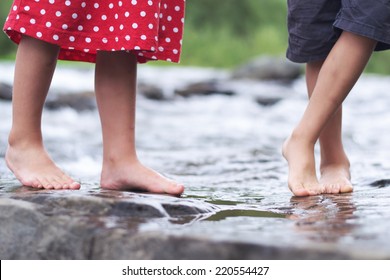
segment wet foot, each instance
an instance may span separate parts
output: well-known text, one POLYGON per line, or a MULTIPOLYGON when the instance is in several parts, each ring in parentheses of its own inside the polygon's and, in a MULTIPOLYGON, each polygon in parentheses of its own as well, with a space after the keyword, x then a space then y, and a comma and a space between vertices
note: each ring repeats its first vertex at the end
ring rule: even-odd
POLYGON ((288 185, 290 189, 295 196, 304 196, 315 195, 320 194, 325 192, 324 188, 319 182, 316 176, 315 167, 314 150, 314 146, 305 143, 299 139, 293 139, 291 135, 284 143, 283 146, 282 153, 288 163, 289 169, 288 181, 288 185))
POLYGON ((333 194, 342 193, 347 193, 353 191, 353 187, 350 180, 351 179, 350 172, 350 168, 349 161, 347 160, 341 163, 327 164, 321 164, 321 175, 320 182, 324 187, 327 193, 335 193, 333 194))
POLYGON ((50 158, 42 146, 23 148, 17 148, 9 146, 6 152, 6 156, 5 157, 8 168, 12 171, 18 180, 25 186, 41 189, 80 189, 80 184, 72 179, 60 170, 50 158))
POLYGON ((115 164, 117 165, 111 164, 104 165, 101 180, 101 187, 105 189, 125 191, 144 191, 152 193, 169 194, 178 196, 182 194, 184 190, 184 186, 173 181, 165 177, 151 169, 144 166, 138 161, 133 163, 115 164))

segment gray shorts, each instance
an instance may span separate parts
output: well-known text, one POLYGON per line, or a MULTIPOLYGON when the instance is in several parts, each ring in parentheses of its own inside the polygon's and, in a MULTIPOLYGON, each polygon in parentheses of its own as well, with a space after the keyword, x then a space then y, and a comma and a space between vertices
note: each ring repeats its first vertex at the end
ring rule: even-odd
POLYGON ((390 49, 390 0, 288 0, 288 21, 289 43, 287 51, 287 58, 295 62, 302 63, 325 59, 343 30, 373 39, 378 41, 376 51, 390 49))

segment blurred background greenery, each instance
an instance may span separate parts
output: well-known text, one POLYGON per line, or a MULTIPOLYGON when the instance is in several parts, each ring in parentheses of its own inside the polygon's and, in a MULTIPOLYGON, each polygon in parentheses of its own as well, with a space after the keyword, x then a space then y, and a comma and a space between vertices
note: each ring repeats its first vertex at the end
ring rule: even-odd
MULTIPOLYGON (((261 55, 269 55, 284 56, 287 44, 286 15, 286 0, 187 0, 186 22, 181 65, 203 66, 210 67, 232 68, 246 62, 252 58, 261 55)), ((390 74, 390 52, 375 53, 365 71, 386 74, 390 74)), ((15 47, 2 32, 0 38, 0 59, 14 59, 15 47)), ((4 22, 13 0, 0 0, 0 23, 4 22)))

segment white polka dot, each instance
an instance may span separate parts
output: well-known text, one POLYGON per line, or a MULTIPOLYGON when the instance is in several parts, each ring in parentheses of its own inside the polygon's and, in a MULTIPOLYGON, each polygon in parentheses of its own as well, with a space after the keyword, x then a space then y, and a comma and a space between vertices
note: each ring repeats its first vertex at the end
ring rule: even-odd
POLYGON ((57 11, 56 14, 57 17, 59 17, 63 14, 59 11, 57 11))
POLYGON ((174 54, 178 54, 180 52, 176 49, 174 49, 173 52, 174 54))
POLYGON ((23 27, 21 27, 20 30, 21 33, 25 33, 26 31, 27 30, 23 27))
POLYGON ((125 17, 129 17, 130 15, 131 14, 127 11, 126 13, 125 11, 125 17))
POLYGON ((180 32, 179 31, 179 29, 175 27, 174 29, 173 27, 173 32, 176 33, 180 32))
POLYGON ((40 13, 41 15, 45 15, 46 14, 46 10, 45 9, 41 9, 40 13))
POLYGON ((24 9, 25 11, 29 11, 30 10, 30 6, 25 6, 24 9))
POLYGON ((93 17, 92 16, 91 14, 87 14, 86 18, 89 20, 93 17))
POLYGON ((122 1, 119 1, 118 3, 118 7, 119 5, 120 7, 123 5, 122 1))
POLYGON ((36 35, 39 39, 40 38, 42 37, 42 33, 41 32, 37 32, 36 35))
POLYGON ((133 23, 132 26, 135 30, 136 29, 138 28, 138 24, 137 23, 133 23))
POLYGON ((96 26, 92 29, 96 32, 100 31, 99 30, 99 27, 97 26, 96 26))
POLYGON ((136 46, 135 45, 134 50, 140 50, 142 49, 138 46, 136 46))
POLYGON ((112 26, 110 26, 109 29, 110 32, 113 32, 114 31, 114 27, 112 26))
POLYGON ((73 13, 72 16, 73 19, 77 19, 78 15, 77 13, 73 13))
POLYGON ((85 41, 88 43, 91 43, 92 39, 91 41, 91 38, 87 37, 86 39, 85 37, 85 41))
POLYGON ((110 9, 113 9, 114 5, 113 3, 110 3, 109 6, 110 9))
POLYGON ((46 27, 50 28, 52 26, 51 22, 46 22, 46 27))
POLYGON ((147 38, 147 36, 146 35, 142 35, 141 38, 142 40, 146 40, 147 38))
POLYGON ((13 7, 13 11, 16 11, 17 10, 17 6, 15 4, 13 7))
POLYGON ((37 23, 36 22, 36 20, 34 19, 30 19, 30 23, 33 24, 37 23))
POLYGON ((103 43, 107 43, 108 41, 108 39, 107 38, 103 38, 102 41, 103 43))
POLYGON ((65 5, 68 6, 72 5, 71 4, 71 1, 65 1, 65 5))
POLYGON ((53 38, 55 41, 59 40, 59 36, 57 35, 53 35, 53 38))
POLYGON ((180 7, 179 6, 175 6, 175 11, 180 11, 180 7))
POLYGON ((161 46, 157 49, 161 52, 165 51, 163 50, 165 49, 161 46))
POLYGON ((72 43, 73 42, 75 41, 75 37, 74 36, 70 36, 69 39, 72 43))
POLYGON ((153 5, 153 1, 149 0, 148 3, 149 6, 152 6, 153 5))
POLYGON ((85 8, 86 6, 86 2, 82 2, 81 5, 82 8, 85 8))
POLYGON ((95 3, 94 6, 94 8, 98 9, 99 8, 99 4, 97 3, 95 3))
POLYGON ((124 29, 124 25, 122 23, 119 28, 121 29, 119 30, 123 30, 124 29))
POLYGON ((141 11, 140 15, 143 17, 147 16, 146 15, 146 12, 145 11, 141 11))
POLYGON ((50 5, 51 4, 54 4, 55 2, 55 0, 49 0, 50 5))
POLYGON ((103 21, 107 20, 107 16, 106 15, 102 15, 102 17, 101 17, 103 21))
POLYGON ((168 21, 172 21, 172 17, 170 16, 168 16, 167 19, 168 21))
POLYGON ((154 27, 154 25, 150 23, 149 26, 148 24, 149 29, 153 29, 154 27))
POLYGON ((125 38, 127 41, 130 41, 131 38, 130 35, 126 35, 125 38))
POLYGON ((63 24, 62 27, 62 29, 67 30, 68 29, 68 25, 67 24, 63 24))
POLYGON ((133 5, 137 5, 137 0, 132 0, 131 3, 133 5))
POLYGON ((78 28, 79 31, 82 31, 84 29, 82 25, 79 25, 78 28))

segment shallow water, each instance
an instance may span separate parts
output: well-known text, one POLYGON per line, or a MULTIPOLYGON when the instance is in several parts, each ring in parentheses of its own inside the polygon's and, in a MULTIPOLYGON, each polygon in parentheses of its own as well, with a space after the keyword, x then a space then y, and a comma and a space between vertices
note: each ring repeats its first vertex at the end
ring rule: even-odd
MULTIPOLYGON (((369 258, 390 258, 390 206, 389 202, 390 170, 389 150, 390 144, 388 140, 390 113, 390 78, 364 75, 344 104, 344 143, 351 161, 353 182, 355 190, 352 194, 336 195, 325 195, 303 198, 292 197, 287 187, 287 166, 280 154, 281 145, 303 112, 306 102, 304 80, 300 79, 291 85, 268 82, 228 81, 226 86, 238 93, 233 96, 214 95, 205 97, 175 98, 169 101, 152 101, 139 96, 137 114, 137 143, 139 155, 143 162, 168 176, 184 183, 187 187, 182 200, 197 203, 202 207, 212 207, 213 211, 186 221, 174 221, 170 219, 153 219, 139 225, 139 230, 168 232, 172 234, 198 236, 219 240, 226 240, 302 248, 313 248, 351 254, 356 257, 369 258), (261 106, 255 102, 256 95, 283 96, 281 101, 272 106, 261 106)), ((45 141, 50 153, 59 165, 82 183, 81 193, 96 195, 102 194, 98 187, 102 156, 99 118, 96 111, 77 112, 71 108, 44 112, 43 127, 45 141)), ((139 81, 152 81, 163 88, 166 94, 173 94, 173 89, 191 82, 206 80, 210 78, 224 79, 229 74, 223 71, 208 69, 140 66, 139 81)), ((58 69, 52 86, 65 92, 92 90, 93 71, 88 68, 77 70, 63 67, 58 69)), ((0 100, 0 156, 3 157, 11 121, 11 103, 0 100)), ((19 185, 1 159, 0 164, 0 192, 4 195, 21 191, 19 185)), ((12 64, 0 64, 0 81, 10 81, 12 77, 12 64)))

